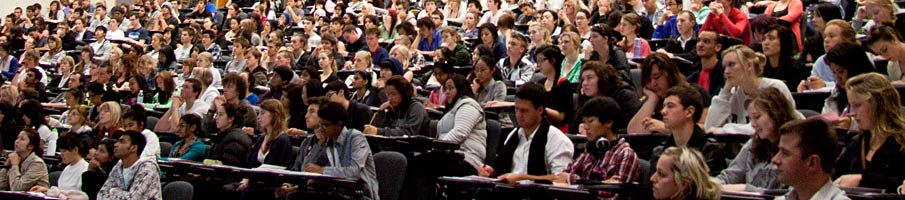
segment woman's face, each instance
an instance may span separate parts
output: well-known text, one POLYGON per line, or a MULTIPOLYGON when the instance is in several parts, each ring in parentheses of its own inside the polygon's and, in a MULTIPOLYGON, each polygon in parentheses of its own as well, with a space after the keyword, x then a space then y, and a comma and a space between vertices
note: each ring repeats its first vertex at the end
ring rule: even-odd
POLYGON ((378 78, 385 80, 389 79, 392 75, 393 77, 392 71, 389 69, 382 69, 380 72, 380 77, 378 78))
POLYGON ((773 119, 763 110, 759 108, 753 103, 748 105, 747 110, 749 117, 751 120, 751 125, 754 130, 757 137, 761 139, 770 139, 776 129, 776 125, 773 123, 773 119))
POLYGON ((584 70, 581 74, 581 94, 582 94, 589 97, 595 97, 600 95, 599 92, 598 84, 599 78, 592 70, 584 70))
POLYGON ((531 40, 532 43, 538 43, 536 44, 542 43, 545 38, 541 31, 536 28, 531 28, 529 31, 529 36, 531 40))
POLYGON ((824 40, 823 44, 824 48, 828 51, 838 44, 843 40, 842 34, 842 30, 838 26, 833 25, 829 26, 828 26, 823 29, 824 36, 824 40))
POLYGON ((836 81, 836 84, 841 85, 845 85, 845 84, 847 80, 850 76, 849 75, 848 70, 843 67, 838 65, 835 63, 828 62, 833 73, 836 81))
POLYGON ((781 45, 780 38, 779 39, 778 31, 774 30, 773 30, 766 33, 763 42, 762 40, 763 52, 766 57, 777 56, 780 54, 781 49, 781 45))
POLYGON ((590 35, 589 40, 592 46, 596 49, 604 48, 608 48, 609 46, 608 39, 602 35, 596 32, 591 32, 590 35))
POLYGON ((668 77, 663 71, 659 70, 659 66, 655 65, 651 67, 650 81, 645 86, 645 88, 651 90, 657 94, 661 98, 665 97, 666 92, 670 87, 668 77))
POLYGON ((219 130, 225 130, 231 127, 233 120, 226 115, 225 109, 218 109, 216 115, 216 125, 219 130))
POLYGON ((328 56, 325 55, 327 54, 322 54, 318 55, 318 62, 319 66, 325 66, 322 68, 326 69, 331 67, 328 66, 332 66, 331 61, 328 56))
POLYGON ((70 73, 72 68, 72 64, 69 64, 71 63, 67 61, 65 62, 60 62, 59 65, 60 69, 61 67, 62 72, 66 74, 70 73))
POLYGON ((388 99, 389 104, 393 107, 398 107, 400 106, 402 102, 402 98, 403 98, 398 90, 393 86, 388 85, 384 88, 388 99))
MULTIPOLYGON (((579 12, 576 14, 575 21, 575 22, 579 28, 588 28, 589 26, 589 19, 587 15, 583 12, 579 12)), ((569 5, 568 3, 567 5, 569 5)))
POLYGON ((466 15, 465 20, 465 24, 464 22, 465 27, 474 27, 476 24, 476 16, 473 14, 470 13, 466 15))
POLYGON ((635 31, 637 27, 626 20, 625 19, 621 19, 619 23, 615 29, 620 33, 623 35, 636 35, 635 31))
POLYGON ((111 125, 113 125, 109 123, 113 123, 114 119, 113 113, 107 108, 103 107, 104 108, 99 109, 98 119, 98 123, 100 124, 104 124, 111 125))
POLYGON ((260 113, 257 116, 258 127, 263 128, 268 127, 266 128, 270 128, 272 119, 271 112, 266 110, 264 110, 262 109, 260 113))
POLYGON ((490 30, 488 29, 482 29, 480 32, 480 36, 483 44, 491 46, 494 45, 495 41, 493 40, 493 36, 490 30))
POLYGON ((239 99, 238 95, 238 91, 235 85, 233 84, 224 84, 223 87, 223 96, 228 100, 234 100, 239 99))
POLYGON ((453 102, 452 101, 457 94, 457 88, 456 88, 453 80, 451 79, 447 79, 445 85, 443 88, 444 91, 447 98, 446 99, 447 102, 445 103, 449 104, 453 102))
POLYGON ((549 27, 554 27, 555 25, 555 19, 552 12, 543 12, 541 20, 541 22, 544 26, 549 27))
POLYGON ((903 62, 902 55, 902 43, 895 41, 878 41, 869 46, 871 49, 882 57, 888 60, 898 62, 903 62))
POLYGON ((540 55, 536 55, 535 57, 537 64, 538 67, 541 73, 549 76, 550 75, 555 74, 555 68, 550 60, 545 57, 546 56, 540 55))
POLYGON ((856 94, 849 92, 847 96, 849 103, 851 109, 849 115, 854 118, 861 130, 869 130, 875 126, 873 117, 874 107, 875 107, 874 102, 871 102, 869 98, 865 97, 867 95, 856 94))
POLYGON ((369 69, 371 64, 370 61, 372 61, 364 56, 366 55, 356 54, 354 60, 355 66, 355 70, 358 71, 363 71, 369 69))
POLYGON ((79 114, 77 109, 70 109, 69 113, 67 115, 67 122, 71 125, 83 125, 85 121, 85 119, 80 112, 79 114))
POLYGON ((825 30, 826 26, 826 21, 820 16, 816 14, 816 11, 814 15, 812 15, 812 22, 815 28, 818 32, 821 32, 825 30))
POLYGON ((561 35, 559 38, 559 42, 558 47, 562 50, 563 54, 567 55, 571 55, 576 52, 576 50, 571 37, 567 35, 561 35))
POLYGON ((650 180, 653 185, 653 197, 656 199, 669 199, 675 194, 679 192, 681 187, 676 183, 675 175, 673 170, 674 166, 674 157, 666 155, 659 159, 656 165, 656 172, 651 176, 650 180))
POLYGON ((135 78, 130 78, 129 81, 128 81, 131 87, 130 88, 130 92, 133 94, 138 94, 141 89, 140 87, 139 89, 139 84, 137 79, 135 78))
POLYGON ((737 85, 739 81, 743 78, 748 75, 746 69, 746 63, 741 62, 738 58, 736 53, 730 53, 723 57, 722 63, 725 68, 724 75, 727 81, 727 84, 730 83, 737 85))
POLYGON ((14 143, 14 150, 18 153, 25 153, 32 152, 32 151, 34 147, 29 144, 30 142, 26 132, 22 131, 23 132, 20 132, 16 139, 14 143))
POLYGON ((195 131, 195 127, 187 124, 184 123, 186 122, 181 121, 180 120, 179 125, 176 126, 176 135, 179 136, 180 139, 184 139, 187 137, 191 136, 195 131))
POLYGON ((106 147, 104 146, 106 145, 99 145, 97 149, 96 147, 96 153, 94 157, 94 159, 102 163, 106 163, 111 161, 112 159, 111 155, 110 157, 110 152, 108 152, 106 147))
POLYGON ((479 61, 474 70, 476 77, 475 77, 479 83, 483 83, 491 81, 493 79, 493 75, 494 71, 491 68, 490 64, 486 63, 482 60, 479 60, 479 61))
POLYGON ((361 89, 366 87, 366 80, 364 80, 364 78, 357 74, 356 73, 353 77, 352 86, 353 89, 361 89))

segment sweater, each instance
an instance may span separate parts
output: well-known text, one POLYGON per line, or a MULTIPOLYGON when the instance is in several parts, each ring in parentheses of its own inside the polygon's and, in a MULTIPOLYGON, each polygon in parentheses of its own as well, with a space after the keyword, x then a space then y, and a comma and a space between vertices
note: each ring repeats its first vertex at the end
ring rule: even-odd
POLYGON ((437 125, 437 131, 441 140, 450 141, 460 144, 460 148, 456 152, 463 154, 465 160, 477 170, 480 168, 486 155, 486 138, 487 136, 486 123, 483 113, 483 108, 473 98, 461 97, 448 111, 440 120, 437 125))
POLYGON ((209 158, 215 160, 219 160, 225 165, 241 167, 249 167, 245 161, 246 157, 249 153, 252 143, 251 138, 247 136, 243 130, 239 128, 234 128, 219 133, 212 139, 213 145, 209 154, 209 158))
MULTIPOLYGON (((745 103, 749 98, 740 86, 732 88, 725 88, 719 92, 719 95, 713 97, 711 105, 708 110, 708 115, 705 121, 704 130, 709 130, 711 127, 720 129, 716 132, 731 133, 740 133, 750 135, 754 133, 754 130, 749 123, 745 103)), ((778 89, 791 104, 794 101, 787 87, 782 81, 769 78, 762 78, 758 89, 763 89, 771 87, 778 89)), ((799 112, 795 111, 797 119, 804 119, 803 115, 799 112)))
POLYGON ((430 120, 423 105, 413 99, 408 101, 408 105, 401 106, 395 109, 384 112, 380 112, 378 118, 380 118, 374 122, 378 125, 378 134, 386 136, 421 135, 430 137, 428 130, 430 120))
POLYGON ((124 169, 122 161, 115 165, 110 174, 97 196, 98 199, 120 199, 124 200, 141 199, 162 199, 160 176, 160 170, 155 159, 140 159, 127 169, 124 169), (127 175, 130 179, 126 180, 127 175))
POLYGON ((745 191, 752 192, 761 192, 766 189, 778 189, 785 188, 785 184, 782 184, 779 180, 779 176, 777 173, 777 166, 768 161, 754 163, 754 156, 751 151, 753 147, 753 140, 748 140, 726 169, 721 172, 716 178, 720 184, 745 184, 745 191))

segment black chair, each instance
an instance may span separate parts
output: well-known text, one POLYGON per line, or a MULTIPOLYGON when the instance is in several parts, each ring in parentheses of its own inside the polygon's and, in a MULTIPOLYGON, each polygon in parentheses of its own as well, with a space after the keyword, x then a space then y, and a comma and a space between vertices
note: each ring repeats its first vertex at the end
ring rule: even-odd
POLYGON ((400 193, 407 168, 407 161, 405 156, 399 152, 389 151, 383 151, 374 155, 374 160, 376 168, 380 198, 386 200, 394 200, 399 199, 400 193))
POLYGON ((644 185, 646 186, 651 185, 650 178, 652 175, 653 171, 653 167, 651 167, 651 163, 647 160, 643 159, 638 159, 639 166, 641 172, 638 178, 638 182, 640 185, 644 185))
POLYGON ((501 125, 499 121, 491 119, 486 119, 486 128, 487 132, 485 157, 484 162, 487 163, 494 163, 497 151, 499 146, 501 146, 502 137, 504 137, 502 134, 501 125))
POLYGON ((187 182, 183 181, 175 181, 166 184, 162 189, 162 195, 163 199, 172 200, 192 200, 194 193, 194 189, 193 185, 187 182))
POLYGON ((62 171, 53 171, 55 172, 50 172, 48 175, 48 179, 51 186, 59 186, 58 181, 61 175, 62 171))
POLYGON ((803 109, 815 111, 821 111, 823 108, 826 97, 827 99, 830 95, 830 92, 800 92, 796 93, 792 93, 793 100, 795 101, 795 109, 803 109))
POLYGON ((160 157, 169 157, 173 147, 173 144, 168 142, 160 142, 160 151, 161 153, 160 157))

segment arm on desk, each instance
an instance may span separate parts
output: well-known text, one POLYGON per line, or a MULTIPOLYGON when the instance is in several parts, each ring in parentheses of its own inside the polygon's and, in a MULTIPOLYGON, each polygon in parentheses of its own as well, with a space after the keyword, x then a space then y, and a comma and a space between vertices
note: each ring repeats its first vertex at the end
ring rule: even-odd
POLYGON ((567 173, 560 173, 555 175, 551 174, 538 176, 539 175, 518 174, 508 173, 510 174, 499 175, 498 179, 509 184, 513 185, 517 184, 520 180, 529 180, 533 181, 544 180, 554 182, 567 182, 571 174, 567 173))

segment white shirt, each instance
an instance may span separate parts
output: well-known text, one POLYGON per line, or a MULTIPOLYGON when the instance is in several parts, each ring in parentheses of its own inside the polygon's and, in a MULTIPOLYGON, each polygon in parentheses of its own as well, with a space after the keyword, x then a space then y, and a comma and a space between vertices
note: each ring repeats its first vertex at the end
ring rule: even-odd
POLYGON ((58 180, 58 187, 63 190, 81 190, 82 182, 81 178, 83 173, 88 170, 89 163, 83 159, 79 159, 75 164, 67 165, 62 172, 58 180))
POLYGON ((193 45, 182 45, 180 44, 174 51, 174 52, 176 56, 176 60, 182 61, 190 57, 191 53, 191 48, 192 50, 193 45))
MULTIPOLYGON (((834 185, 831 181, 827 181, 816 193, 811 196, 810 200, 848 200, 850 199, 844 191, 834 185)), ((790 191, 785 194, 786 195, 775 198, 778 200, 795 200, 799 199, 796 192, 794 188, 790 187, 790 191)))
POLYGON ((208 103, 200 100, 196 100, 193 105, 192 108, 187 110, 187 103, 185 103, 177 109, 180 115, 191 114, 195 114, 199 116, 200 117, 204 116, 208 111, 210 106, 208 103))
POLYGON ((143 129, 142 133, 145 137, 146 140, 146 144, 144 150, 142 151, 141 158, 145 158, 156 159, 160 154, 160 146, 158 137, 155 132, 152 131, 147 129, 143 129))
POLYGON ((51 155, 55 155, 57 147, 56 146, 57 140, 59 136, 57 132, 52 132, 47 125, 43 125, 38 128, 37 132, 38 132, 41 139, 45 144, 44 153, 45 156, 51 155))
POLYGON ((196 102, 199 100, 205 102, 210 102, 212 103, 217 96, 220 96, 220 94, 218 90, 216 88, 212 87, 207 87, 207 88, 202 95, 200 99, 196 100, 196 102))
MULTIPOLYGON (((545 146, 545 162, 548 170, 548 174, 557 174, 562 172, 572 161, 574 150, 574 146, 570 139, 556 127, 550 126, 547 136, 547 142, 545 146)), ((507 138, 512 137, 512 134, 518 134, 519 139, 519 143, 513 155, 512 162, 512 169, 509 173, 520 174, 527 174, 528 170, 528 159, 530 147, 530 143, 539 128, 535 130, 535 133, 525 138, 524 129, 519 128, 508 135, 507 138)))

